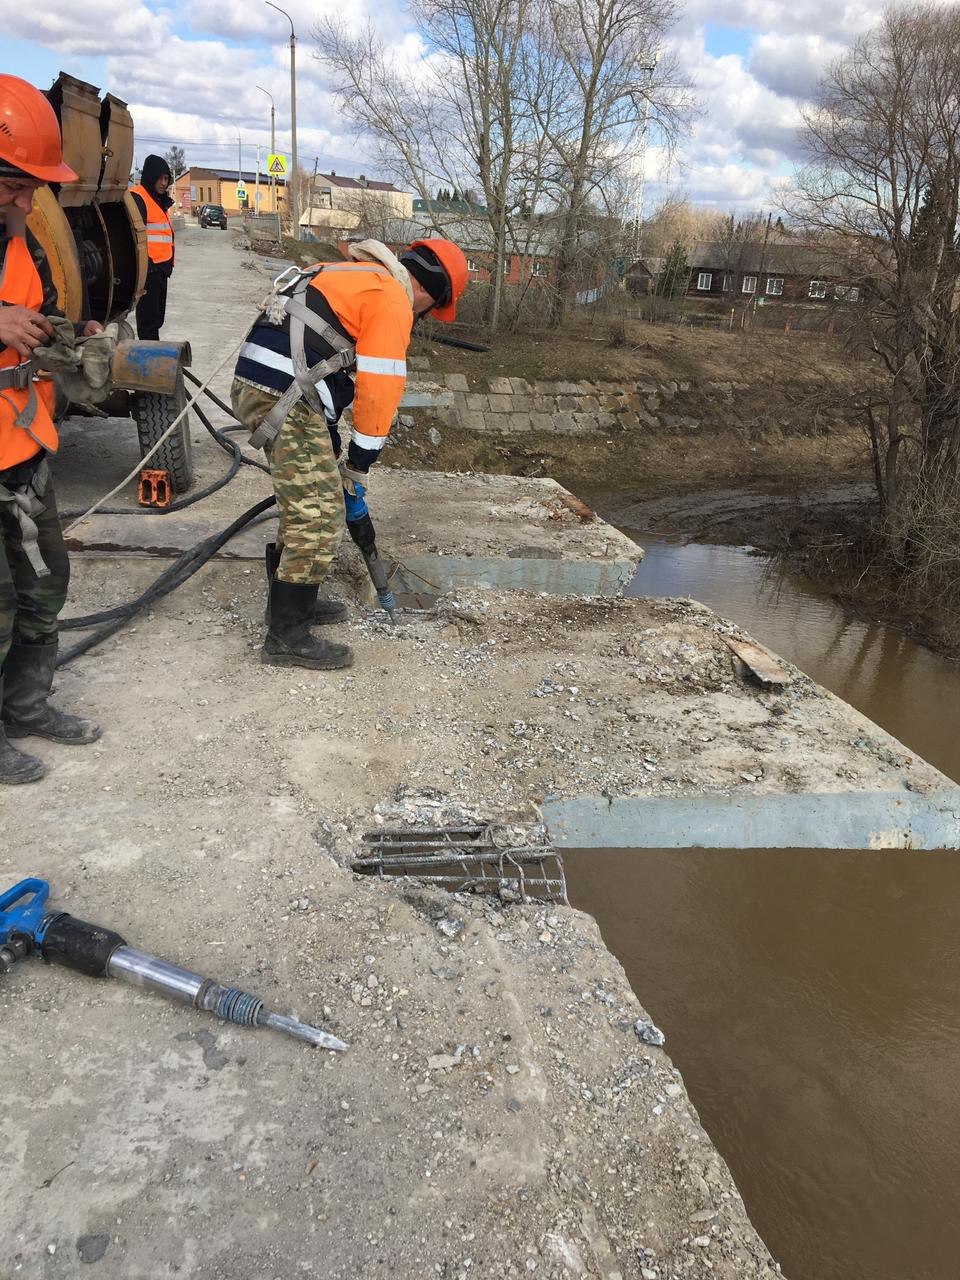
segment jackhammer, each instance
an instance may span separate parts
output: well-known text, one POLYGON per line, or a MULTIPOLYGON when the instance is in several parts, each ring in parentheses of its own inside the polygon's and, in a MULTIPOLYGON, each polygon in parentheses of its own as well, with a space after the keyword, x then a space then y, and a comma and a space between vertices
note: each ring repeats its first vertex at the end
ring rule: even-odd
POLYGON ((377 553, 374 528, 365 499, 365 487, 355 481, 355 493, 350 493, 345 487, 344 494, 346 524, 351 537, 363 556, 380 604, 386 611, 392 624, 396 625, 397 600, 389 585, 388 569, 377 553))
POLYGON ((339 1039, 296 1018, 268 1010, 260 999, 128 946, 119 933, 76 919, 67 913, 48 910, 49 884, 40 878, 26 878, 0 896, 0 975, 8 973, 15 963, 37 952, 47 961, 93 977, 113 977, 137 986, 158 992, 240 1026, 263 1027, 283 1032, 321 1048, 343 1051, 350 1047, 339 1039))

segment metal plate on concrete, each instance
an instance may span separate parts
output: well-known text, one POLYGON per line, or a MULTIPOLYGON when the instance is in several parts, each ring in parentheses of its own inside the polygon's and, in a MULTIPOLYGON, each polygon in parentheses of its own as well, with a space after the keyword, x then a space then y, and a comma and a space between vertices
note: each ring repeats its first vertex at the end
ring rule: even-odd
POLYGON ((782 686, 791 683, 792 677, 772 654, 755 642, 725 635, 724 640, 733 653, 742 661, 756 679, 765 685, 782 686))

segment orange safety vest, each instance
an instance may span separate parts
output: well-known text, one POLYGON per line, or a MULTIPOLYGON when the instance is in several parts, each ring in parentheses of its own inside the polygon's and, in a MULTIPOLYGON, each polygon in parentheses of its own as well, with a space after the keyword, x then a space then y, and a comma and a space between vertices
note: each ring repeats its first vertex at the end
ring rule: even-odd
MULTIPOLYGON (((58 448, 58 435, 53 419, 55 396, 54 382, 48 379, 42 381, 32 380, 29 386, 23 389, 4 387, 0 380, 0 470, 6 470, 35 456, 41 448, 55 453, 58 448)), ((8 242, 0 271, 0 299, 4 304, 23 306, 39 312, 43 303, 43 284, 26 240, 13 236, 8 242)), ((24 363, 14 347, 1 347, 0 352, 0 372, 24 363)))
POLYGON ((146 229, 148 257, 152 262, 159 263, 169 262, 173 257, 174 235, 172 225, 167 213, 143 186, 138 184, 131 188, 132 193, 137 195, 143 200, 146 211, 145 225, 146 229))
POLYGON ((324 296, 346 331, 354 338, 356 345, 355 399, 352 406, 353 438, 364 449, 378 449, 383 445, 399 406, 406 382, 406 356, 413 324, 412 308, 402 286, 379 264, 367 262, 327 264, 310 282, 309 287, 315 288, 324 296))

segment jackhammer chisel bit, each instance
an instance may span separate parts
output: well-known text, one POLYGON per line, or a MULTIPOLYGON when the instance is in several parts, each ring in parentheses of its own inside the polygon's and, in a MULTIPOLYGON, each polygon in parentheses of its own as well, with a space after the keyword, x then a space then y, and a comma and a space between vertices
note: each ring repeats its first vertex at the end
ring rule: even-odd
POLYGON ((6 973, 19 961, 36 952, 48 961, 93 977, 112 977, 165 995, 237 1025, 279 1030, 315 1046, 344 1052, 349 1045, 320 1029, 266 1008, 261 999, 236 988, 225 987, 211 979, 128 946, 120 934, 74 918, 67 913, 48 911, 49 883, 37 878, 25 879, 0 896, 0 973, 6 973))
POLYGON ((377 552, 374 527, 366 504, 364 485, 357 483, 353 494, 344 488, 344 497, 347 528, 353 541, 361 552, 380 604, 386 611, 392 624, 396 625, 397 600, 390 587, 388 571, 377 552))

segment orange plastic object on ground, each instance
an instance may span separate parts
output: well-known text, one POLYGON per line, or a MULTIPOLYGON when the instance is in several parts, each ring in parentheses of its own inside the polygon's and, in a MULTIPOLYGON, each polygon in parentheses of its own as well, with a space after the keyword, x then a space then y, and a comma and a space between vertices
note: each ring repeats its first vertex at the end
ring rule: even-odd
POLYGON ((171 505, 173 498, 173 492, 170 473, 167 469, 155 469, 145 468, 140 472, 139 483, 139 501, 141 505, 163 509, 171 505))

